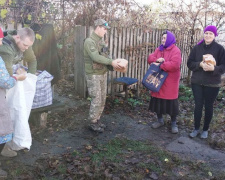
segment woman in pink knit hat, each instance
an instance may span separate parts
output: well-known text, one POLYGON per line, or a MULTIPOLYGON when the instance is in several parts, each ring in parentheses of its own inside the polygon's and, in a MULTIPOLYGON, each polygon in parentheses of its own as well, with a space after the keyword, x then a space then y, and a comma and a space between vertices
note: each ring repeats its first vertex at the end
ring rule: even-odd
POLYGON ((199 134, 201 134, 201 138, 208 138, 208 132, 209 126, 213 116, 213 105, 216 98, 218 94, 221 82, 221 76, 225 71, 225 51, 222 45, 218 44, 215 40, 215 38, 218 34, 217 33, 217 28, 211 25, 204 28, 204 37, 192 50, 189 56, 187 64, 188 68, 192 71, 191 84, 194 97, 195 104, 194 115, 194 130, 190 133, 190 137, 194 138, 199 134), (202 117, 203 105, 205 109, 204 124, 201 132, 200 127, 202 117))

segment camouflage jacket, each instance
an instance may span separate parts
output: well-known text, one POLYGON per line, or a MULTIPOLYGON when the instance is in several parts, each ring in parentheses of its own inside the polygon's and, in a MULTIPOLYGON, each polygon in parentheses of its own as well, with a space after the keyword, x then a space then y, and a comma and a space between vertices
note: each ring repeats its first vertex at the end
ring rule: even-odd
POLYGON ((103 42, 102 38, 98 36, 94 31, 91 36, 85 40, 84 45, 84 53, 85 67, 85 71, 87 75, 102 75, 108 71, 107 66, 112 64, 112 59, 110 58, 108 58, 108 56, 105 49, 106 49, 105 43, 103 42))

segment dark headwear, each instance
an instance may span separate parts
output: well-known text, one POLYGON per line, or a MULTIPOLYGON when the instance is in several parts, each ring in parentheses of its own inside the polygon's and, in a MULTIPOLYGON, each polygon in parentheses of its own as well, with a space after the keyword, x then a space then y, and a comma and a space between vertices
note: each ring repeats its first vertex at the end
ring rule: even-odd
POLYGON ((159 50, 162 51, 167 48, 176 43, 176 41, 175 37, 173 33, 167 30, 166 32, 167 36, 167 38, 164 46, 162 43, 159 47, 159 50))
MULTIPOLYGON (((214 33, 215 37, 218 36, 217 31, 217 30, 216 26, 210 25, 208 26, 204 29, 204 34, 206 31, 210 31, 214 33)), ((198 41, 198 45, 202 43, 204 40, 203 38, 199 43, 198 41)))
POLYGON ((94 25, 97 26, 102 26, 108 29, 110 29, 110 28, 107 22, 103 19, 98 19, 94 21, 94 25))

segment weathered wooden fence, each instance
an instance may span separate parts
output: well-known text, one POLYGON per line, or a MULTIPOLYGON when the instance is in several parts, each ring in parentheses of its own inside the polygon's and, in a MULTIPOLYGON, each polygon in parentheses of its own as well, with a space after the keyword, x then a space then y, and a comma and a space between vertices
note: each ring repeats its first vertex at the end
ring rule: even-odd
MULTIPOLYGON (((163 30, 157 29, 153 30, 150 32, 145 32, 139 28, 111 28, 107 35, 105 40, 108 41, 109 48, 110 52, 110 56, 114 58, 123 58, 128 60, 128 70, 126 73, 122 73, 114 71, 108 72, 108 88, 107 90, 110 95, 111 91, 111 83, 114 78, 123 77, 130 77, 138 79, 140 84, 143 77, 149 66, 147 62, 148 55, 152 53, 161 43, 161 38, 163 30)), ((74 69, 75 79, 75 88, 79 96, 86 97, 87 93, 85 78, 84 66, 83 53, 83 45, 84 39, 90 35, 94 28, 89 27, 77 26, 75 29, 75 65, 74 69)), ((188 71, 186 64, 188 56, 190 52, 190 32, 171 31, 175 34, 177 42, 177 46, 181 49, 182 54, 181 77, 182 79, 187 77, 188 71)), ((198 32, 195 36, 194 41, 197 42, 201 38, 198 32)))

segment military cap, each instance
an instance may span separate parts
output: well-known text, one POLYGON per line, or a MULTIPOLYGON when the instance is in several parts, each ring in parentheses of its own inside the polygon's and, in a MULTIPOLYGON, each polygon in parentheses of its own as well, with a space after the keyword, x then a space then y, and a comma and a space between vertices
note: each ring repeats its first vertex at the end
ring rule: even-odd
POLYGON ((108 29, 110 29, 110 28, 107 22, 103 19, 98 19, 94 21, 95 26, 102 26, 108 29))

